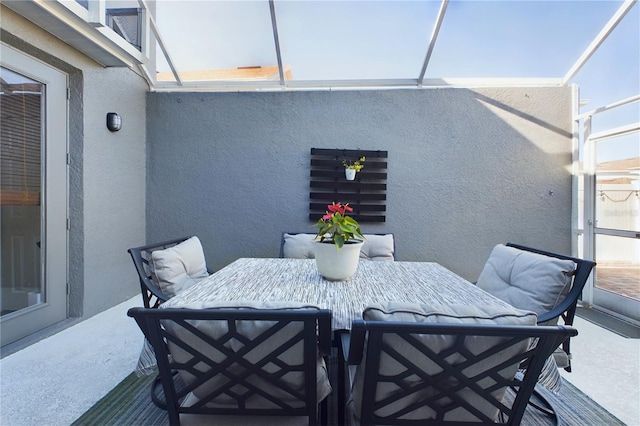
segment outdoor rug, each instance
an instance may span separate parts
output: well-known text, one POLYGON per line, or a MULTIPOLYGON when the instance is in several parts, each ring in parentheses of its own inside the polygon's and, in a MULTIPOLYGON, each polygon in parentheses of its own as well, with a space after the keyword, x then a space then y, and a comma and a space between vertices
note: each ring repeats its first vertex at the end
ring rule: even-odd
MULTIPOLYGON (((152 404, 150 396, 150 385, 156 375, 137 377, 133 372, 71 425, 74 426, 104 426, 108 425, 121 426, 163 426, 169 424, 166 412, 152 404)), ((560 417, 560 425, 581 426, 591 425, 624 426, 622 422, 570 383, 563 379, 563 383, 559 396, 540 388, 541 393, 553 404, 560 417)), ((550 417, 529 406, 523 416, 522 425, 542 426, 556 424, 550 417)), ((328 400, 329 418, 329 426, 345 424, 337 419, 336 395, 337 391, 334 385, 334 390, 328 400)), ((255 424, 260 425, 258 416, 255 424)))

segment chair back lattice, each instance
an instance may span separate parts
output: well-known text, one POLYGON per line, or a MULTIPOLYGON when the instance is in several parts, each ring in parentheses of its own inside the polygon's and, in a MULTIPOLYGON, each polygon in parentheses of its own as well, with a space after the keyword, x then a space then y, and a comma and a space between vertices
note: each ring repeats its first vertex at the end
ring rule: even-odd
POLYGON ((575 329, 563 326, 548 327, 476 324, 472 325, 381 321, 354 321, 351 333, 348 354, 348 364, 362 364, 357 368, 363 368, 360 377, 355 378, 362 381, 353 390, 351 404, 361 425, 386 424, 494 424, 515 425, 519 424, 545 360, 563 340, 578 333, 575 329), (519 370, 521 365, 527 365, 526 370, 519 370))
POLYGON ((260 309, 161 309, 131 308, 128 314, 136 320, 153 347, 158 365, 158 373, 164 397, 157 396, 158 391, 152 389, 152 398, 157 405, 167 410, 171 425, 179 424, 181 413, 200 414, 308 416, 309 424, 318 424, 320 411, 318 407, 320 399, 317 385, 320 365, 319 356, 329 355, 331 341, 331 312, 327 310, 309 309, 276 310, 260 309))
MULTIPOLYGON (((562 302, 552 310, 538 317, 538 323, 542 324, 554 318, 561 317, 565 325, 573 325, 578 302, 591 272, 595 266, 596 262, 541 250, 508 242, 507 246, 522 250, 560 259, 573 261, 576 265, 570 291, 562 302)), ((567 354, 569 364, 564 370, 571 372, 570 338, 562 342, 562 350, 567 354)))
POLYGON ((153 279, 150 261, 151 253, 156 250, 160 250, 172 247, 187 240, 190 237, 185 237, 176 239, 128 249, 128 252, 131 256, 139 278, 143 303, 146 308, 156 308, 162 303, 171 298, 163 292, 156 284, 153 279))

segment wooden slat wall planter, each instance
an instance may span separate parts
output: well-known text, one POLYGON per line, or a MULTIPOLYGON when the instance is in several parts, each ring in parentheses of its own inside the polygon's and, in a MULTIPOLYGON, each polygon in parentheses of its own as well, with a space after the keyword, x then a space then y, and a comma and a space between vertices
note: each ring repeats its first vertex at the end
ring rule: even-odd
POLYGON ((386 222, 386 193, 387 165, 388 151, 383 151, 311 148, 310 173, 310 208, 309 219, 315 222, 325 213, 328 204, 335 202, 349 203, 354 210, 351 216, 359 222, 386 222), (355 180, 351 181, 346 180, 342 160, 352 162, 363 156, 367 157, 363 169, 356 174, 355 180))

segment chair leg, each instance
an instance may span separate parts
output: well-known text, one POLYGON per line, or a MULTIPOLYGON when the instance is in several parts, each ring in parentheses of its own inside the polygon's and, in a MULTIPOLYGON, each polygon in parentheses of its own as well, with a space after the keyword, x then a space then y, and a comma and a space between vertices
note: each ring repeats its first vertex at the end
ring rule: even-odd
POLYGON ((556 409, 550 400, 545 397, 541 385, 537 384, 533 392, 532 396, 528 402, 529 405, 545 414, 554 419, 556 426, 560 425, 559 424, 559 417, 556 409))
POLYGON ((320 409, 319 413, 320 425, 327 425, 328 423, 328 401, 327 403, 328 398, 325 398, 320 404, 319 411, 320 409))
POLYGON ((337 408, 338 424, 344 424, 345 418, 346 396, 345 356, 342 345, 340 342, 341 337, 339 332, 336 332, 335 338, 338 349, 337 360, 337 371, 338 369, 337 377, 338 381, 337 385, 338 387, 337 408))
POLYGON ((562 345, 563 350, 564 350, 567 355, 568 359, 568 366, 567 366, 563 369, 568 372, 571 372, 571 360, 570 343, 570 339, 567 339, 562 345))
POLYGON ((150 394, 152 402, 159 408, 165 410, 169 409, 167 407, 166 400, 161 399, 158 395, 158 390, 162 392, 164 397, 164 390, 163 390, 160 376, 159 373, 153 381, 150 386, 150 394))

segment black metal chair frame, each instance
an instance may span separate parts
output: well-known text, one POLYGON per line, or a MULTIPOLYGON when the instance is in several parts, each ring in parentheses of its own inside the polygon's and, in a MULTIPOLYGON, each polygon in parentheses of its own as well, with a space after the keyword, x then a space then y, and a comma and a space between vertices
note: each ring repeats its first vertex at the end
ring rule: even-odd
MULTIPOLYGON (((562 318, 565 325, 573 326, 578 301, 585 285, 592 270, 596 264, 594 261, 582 259, 550 252, 508 242, 506 245, 517 249, 560 259, 573 261, 576 265, 574 272, 570 291, 562 302, 554 309, 538 317, 538 324, 542 324, 555 318, 562 318)), ((571 362, 570 339, 566 339, 562 344, 562 350, 567 354, 569 361, 569 365, 564 368, 567 372, 571 372, 571 362)))
POLYGON ((456 324, 374 321, 353 321, 351 333, 341 335, 340 355, 348 364, 355 365, 365 362, 365 368, 360 419, 362 425, 383 424, 423 425, 430 424, 490 424, 519 425, 537 382, 538 376, 548 356, 566 339, 578 334, 574 328, 563 326, 547 327, 473 324, 469 325, 456 324), (470 378, 461 373, 463 369, 511 346, 529 339, 538 339, 536 345, 490 369, 470 378), (398 335, 444 369, 441 373, 430 375, 384 341, 384 337, 389 334, 398 335), (459 398, 455 393, 462 388, 467 388, 499 409, 498 423, 477 411, 474 406, 459 398), (504 342, 473 358, 464 348, 464 340, 471 336, 493 336, 504 337, 504 342), (383 418, 376 416, 375 411, 407 395, 421 395, 427 387, 438 393, 430 398, 419 397, 412 406, 383 418), (456 337, 454 346, 437 353, 414 338, 415 334, 448 335, 456 337), (442 419, 450 409, 461 406, 477 416, 479 423, 448 422, 442 419), (389 376, 378 372, 380 360, 383 355, 394 359, 407 369, 397 375, 389 376), (438 413, 435 419, 408 420, 399 418, 408 411, 424 405, 428 406, 438 413), (505 380, 496 376, 497 372, 506 365, 528 365, 521 379, 505 380), (375 401, 376 388, 381 381, 398 385, 399 393, 382 401, 375 401), (491 393, 497 387, 510 387, 516 393, 511 406, 496 399, 491 393), (457 365, 450 364, 446 359, 453 353, 466 354, 467 360, 457 365), (403 379, 410 376, 422 378, 421 382, 413 386, 400 385, 403 379), (477 382, 488 377, 495 379, 495 385, 484 389, 477 382), (443 397, 450 398, 450 407, 439 403, 443 397))
POLYGON ((138 307, 129 309, 128 315, 134 318, 154 349, 158 366, 159 378, 151 386, 152 399, 156 405, 168 411, 170 425, 180 425, 180 413, 198 414, 308 416, 310 425, 326 422, 327 414, 326 398, 318 409, 317 394, 317 355, 328 357, 331 347, 331 311, 327 310, 183 309, 176 308, 158 309, 138 307), (259 359, 246 359, 247 354, 260 349, 260 345, 284 327, 293 323, 302 325, 300 333, 286 336, 286 341, 278 341, 276 347, 269 346, 270 352, 259 359), (190 406, 181 406, 189 393, 216 376, 229 380, 223 386, 219 386, 190 406), (242 320, 268 322, 270 328, 252 339, 243 336, 236 330, 236 322, 242 320), (218 339, 212 337, 191 323, 197 320, 226 322, 229 332, 218 339), (301 341, 303 346, 303 359, 300 364, 290 365, 277 357, 301 341), (207 345, 207 350, 200 351, 169 330, 168 323, 181 327, 182 332, 194 337, 207 345), (269 383, 270 389, 286 393, 293 400, 304 405, 298 407, 290 401, 283 401, 255 385, 256 376, 269 383), (304 391, 296 390, 282 377, 291 372, 304 374, 304 391), (185 363, 178 363, 170 354, 168 342, 172 342, 188 353, 190 360, 185 363), (253 395, 267 400, 276 408, 247 408, 244 402, 253 395), (227 404, 231 398, 236 402, 238 408, 220 408, 205 405, 224 397, 227 404), (180 386, 180 372, 190 375, 195 378, 193 383, 180 386), (234 339, 242 343, 242 349, 235 351, 229 348, 229 342, 234 339), (210 353, 225 354, 224 361, 213 361, 210 353), (163 390, 164 400, 157 396, 160 382, 163 390), (277 371, 272 371, 274 364, 277 371))
MULTIPOLYGON (((184 237, 167 241, 128 249, 128 253, 130 254, 138 274, 144 306, 148 308, 156 308, 171 297, 163 293, 153 280, 152 276, 150 263, 151 253, 156 250, 160 250, 172 247, 189 239, 191 237, 184 237)), ((207 270, 210 275, 212 270, 207 270)))

